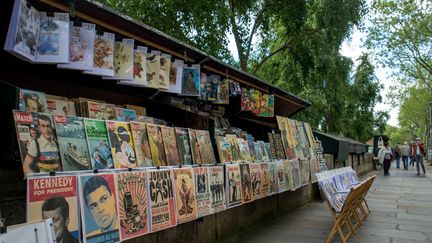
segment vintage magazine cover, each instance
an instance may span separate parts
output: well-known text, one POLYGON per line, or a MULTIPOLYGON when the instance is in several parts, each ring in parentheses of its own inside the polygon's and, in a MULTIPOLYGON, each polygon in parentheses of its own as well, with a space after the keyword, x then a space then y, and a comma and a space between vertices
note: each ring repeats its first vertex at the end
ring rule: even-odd
POLYGON ((223 80, 219 82, 219 83, 216 101, 214 102, 217 104, 229 104, 229 80, 227 79, 223 79, 223 80))
POLYGON ((146 124, 147 128, 147 131, 152 159, 154 167, 155 166, 168 166, 165 153, 161 129, 161 126, 153 124, 148 123, 146 124))
POLYGON ((253 196, 254 200, 258 199, 262 197, 263 197, 263 179, 264 179, 262 175, 261 163, 250 163, 249 166, 250 170, 250 174, 252 187, 253 196))
POLYGON ((176 60, 172 63, 171 64, 170 68, 169 85, 169 89, 166 91, 168 92, 180 94, 181 92, 182 76, 184 63, 183 60, 174 59, 176 60))
POLYGON ((251 90, 247 88, 241 88, 241 110, 244 111, 251 111, 252 109, 252 101, 251 90))
POLYGON ((294 148, 298 145, 297 144, 293 136, 292 130, 289 122, 286 117, 276 116, 277 121, 279 129, 281 132, 281 136, 283 145, 285 150, 286 156, 288 159, 292 159, 296 157, 295 150, 294 148))
POLYGON ((247 141, 246 141, 242 138, 238 138, 237 140, 239 147, 241 158, 242 161, 245 162, 251 162, 251 158, 249 150, 249 147, 247 141))
POLYGON ((226 181, 227 207, 229 208, 243 204, 242 203, 242 182, 240 168, 238 164, 226 164, 226 177, 225 175, 226 181))
POLYGON ((47 101, 46 94, 43 92, 36 91, 23 89, 19 89, 19 110, 21 111, 34 112, 40 112, 42 113, 47 112, 47 101))
POLYGON ((147 175, 149 199, 149 205, 151 232, 155 232, 172 227, 176 226, 176 207, 174 185, 172 171, 168 169, 152 169, 147 171, 147 175))
POLYGON ((174 183, 176 195, 176 215, 178 224, 184 223, 196 219, 197 213, 195 191, 195 187, 193 175, 193 168, 189 167, 185 167, 181 168, 174 168, 172 169, 174 177, 174 183))
POLYGON ((248 148, 249 152, 251 161, 257 161, 255 149, 254 144, 254 137, 250 134, 246 134, 245 136, 246 142, 247 140, 248 148))
POLYGON ((202 163, 201 155, 200 155, 198 142, 196 136, 195 130, 193 129, 188 129, 190 145, 191 146, 192 156, 195 165, 203 164, 202 163))
POLYGON ((283 163, 284 163, 285 181, 285 185, 287 190, 293 190, 295 189, 294 186, 292 170, 292 165, 290 160, 284 160, 283 163))
POLYGON ((276 167, 276 163, 274 162, 269 162, 268 165, 269 180, 270 186, 269 195, 272 195, 278 192, 278 180, 276 167))
POLYGON ((40 21, 39 38, 37 44, 36 63, 69 63, 69 13, 54 12, 53 16, 48 16, 47 12, 40 12, 40 21))
POLYGON ((93 66, 93 59, 95 35, 95 24, 91 23, 82 22, 76 22, 70 21, 69 31, 70 29, 69 38, 69 63, 65 64, 58 64, 57 67, 60 68, 80 70, 86 71, 88 70, 92 70, 93 66))
POLYGON ((259 146, 260 151, 262 156, 262 161, 270 161, 270 158, 265 145, 264 141, 262 141, 258 140, 257 142, 259 146))
POLYGON ((164 149, 166 156, 166 158, 168 165, 178 165, 180 164, 180 160, 179 155, 177 144, 175 131, 174 127, 172 127, 162 126, 161 128, 163 144, 164 144, 164 149))
POLYGON ((114 76, 102 77, 105 79, 129 80, 133 80, 133 67, 134 39, 129 39, 123 38, 122 41, 115 41, 114 46, 114 76))
POLYGON ((14 110, 13 112, 15 124, 18 143, 22 162, 24 175, 30 173, 43 172, 60 171, 61 169, 59 150, 54 128, 54 123, 51 116, 47 114, 34 112, 23 112, 14 110))
POLYGON ((213 149, 212 143, 210 137, 209 131, 205 130, 195 130, 198 146, 202 162, 202 164, 212 164, 216 163, 215 155, 213 149))
POLYGON ((182 82, 182 89, 181 94, 187 96, 199 96, 200 94, 200 65, 193 65, 190 67, 183 67, 182 82))
POLYGON ((209 180, 211 195, 211 212, 213 213, 217 213, 226 210, 226 199, 225 195, 224 178, 224 170, 223 166, 211 166, 213 167, 209 167, 209 180))
POLYGON ((246 203, 254 200, 253 195, 252 181, 251 174, 249 166, 249 164, 239 164, 241 177, 242 193, 242 203, 246 203))
POLYGON ((54 120, 59 147, 62 164, 63 171, 90 170, 91 168, 91 162, 89 153, 87 143, 84 126, 83 118, 74 116, 67 116, 55 115, 54 120))
POLYGON ((255 162, 256 161, 263 161, 263 157, 260 145, 258 142, 254 142, 254 147, 256 158, 255 162))
POLYGON ((196 202, 197 214, 197 218, 203 217, 208 215, 211 214, 211 203, 210 192, 209 169, 210 167, 199 166, 194 168, 194 177, 196 192, 196 202))
POLYGON ((161 54, 160 63, 160 81, 159 85, 158 85, 160 89, 168 90, 170 85, 169 80, 170 82, 170 75, 171 59, 171 55, 165 54, 161 54))
POLYGON ((189 139, 188 129, 184 128, 176 127, 175 130, 176 134, 176 138, 178 146, 179 154, 180 161, 182 165, 191 165, 193 164, 192 157, 191 149, 189 139))
POLYGON ((240 152, 240 148, 238 143, 238 139, 236 135, 234 134, 226 134, 225 136, 230 145, 232 156, 232 162, 241 162, 242 160, 241 154, 240 152))
POLYGON ((258 163, 261 167, 261 184, 262 190, 261 197, 267 197, 269 194, 270 196, 270 189, 271 185, 270 182, 269 167, 268 163, 258 163))
POLYGON ((92 101, 86 101, 88 113, 88 117, 94 119, 105 120, 105 113, 104 108, 105 104, 103 103, 96 102, 92 101))
POLYGON ((208 78, 205 74, 202 74, 201 83, 201 99, 204 100, 212 101, 216 101, 217 98, 218 88, 220 84, 220 76, 218 75, 211 74, 208 78), (205 79, 203 79, 203 75, 204 75, 205 79))
POLYGON ((218 146, 218 148, 220 163, 224 163, 233 162, 232 154, 231 150, 231 146, 226 137, 222 136, 217 136, 216 139, 218 146))
POLYGON ((133 86, 144 87, 147 85, 147 78, 146 73, 147 75, 146 59, 147 51, 147 47, 140 46, 136 46, 136 48, 133 53, 133 79, 131 80, 120 80, 119 83, 133 86))
POLYGON ((160 66, 160 52, 154 53, 156 52, 150 52, 152 53, 147 53, 146 66, 147 74, 146 72, 147 78, 147 83, 146 87, 151 88, 156 88, 157 90, 159 84, 160 66))
MULTIPOLYGON (((102 105, 102 109, 103 119, 106 120, 116 120, 123 114, 119 113, 121 114, 118 113, 116 105, 107 103, 103 103, 102 105)), ((135 118, 135 114, 134 111, 132 115, 129 116, 134 116, 135 118)), ((120 117, 119 120, 122 120, 120 117)))
POLYGON ((208 100, 208 97, 210 93, 210 90, 207 90, 207 87, 211 87, 207 85, 208 81, 208 77, 206 73, 201 73, 200 80, 200 94, 199 99, 204 100, 208 100))
POLYGON ((261 100, 261 94, 259 90, 250 89, 251 95, 251 112, 254 114, 259 114, 260 110, 261 100))
POLYGON ((134 171, 132 172, 124 172, 116 174, 117 178, 118 208, 120 223, 120 232, 121 240, 125 240, 140 236, 149 233, 149 214, 147 186, 147 180, 145 171, 134 171))
POLYGON ((274 164, 276 164, 276 170, 277 182, 278 194, 287 190, 286 184, 286 178, 285 173, 284 162, 282 161, 278 161, 274 164))
POLYGON ((293 189, 296 189, 301 187, 302 185, 302 181, 300 167, 299 159, 292 159, 294 160, 290 160, 292 168, 293 187, 293 189))
POLYGON ((146 123, 141 122, 137 122, 131 121, 130 123, 133 140, 133 142, 136 154, 137 162, 137 167, 146 167, 153 166, 151 154, 150 149, 149 141, 147 133, 146 123))
POLYGON ((28 223, 41 221, 49 218, 53 218, 54 229, 56 238, 56 242, 61 242, 70 243, 77 242, 80 237, 80 233, 77 190, 77 177, 73 175, 63 176, 35 177, 27 179, 27 221, 28 223))
POLYGON ((46 101, 47 103, 47 113, 49 113, 55 115, 65 115, 76 116, 75 104, 73 101, 69 100, 65 97, 47 95, 46 101))
POLYGON ((115 168, 133 168, 137 167, 136 158, 132 136, 132 133, 128 122, 112 121, 106 121, 106 124, 112 152, 114 163, 115 168))
POLYGON ((86 134, 89 151, 92 165, 92 169, 96 170, 103 169, 114 169, 114 162, 112 157, 111 148, 108 135, 106 126, 105 121, 101 120, 92 119, 84 118, 84 123, 86 134))
POLYGON ((114 47, 115 33, 104 32, 102 33, 97 33, 95 39, 94 43, 93 68, 91 71, 84 71, 85 74, 88 74, 104 76, 114 76, 114 47))
POLYGON ((310 183, 310 164, 309 159, 300 159, 300 168, 302 185, 306 185, 310 183))
POLYGON ((308 161, 310 161, 310 170, 311 182, 313 183, 317 182, 316 172, 317 173, 321 172, 320 171, 320 164, 318 159, 316 158, 312 158, 308 161))
MULTIPOLYGON (((116 107, 114 108, 116 121, 124 121, 122 122, 136 121, 137 118, 136 111, 131 109, 128 109, 116 107)), ((108 120, 108 117, 107 118, 108 120)))
POLYGON ((84 174, 79 176, 80 200, 80 212, 82 225, 83 243, 90 242, 117 242, 120 240, 119 227, 119 215, 117 210, 118 206, 116 187, 115 174, 112 173, 108 174, 84 174))

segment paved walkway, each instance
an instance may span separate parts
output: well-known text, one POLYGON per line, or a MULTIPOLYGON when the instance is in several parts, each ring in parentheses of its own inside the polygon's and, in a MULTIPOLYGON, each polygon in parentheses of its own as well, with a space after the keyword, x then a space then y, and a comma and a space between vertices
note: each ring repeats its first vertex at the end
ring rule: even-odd
MULTIPOLYGON (((406 242, 432 242, 432 167, 428 166, 426 175, 416 176, 415 167, 410 167, 409 171, 397 170, 392 162, 391 176, 385 177, 382 172, 370 172, 378 175, 368 195, 367 200, 372 212, 349 242, 361 242, 374 243, 383 242, 387 243, 406 242)), ((260 228, 241 237, 242 242, 324 242, 332 226, 332 222, 326 204, 319 202, 313 202, 293 212, 278 220, 275 224, 260 228)), ((333 242, 341 242, 338 236, 333 242)))

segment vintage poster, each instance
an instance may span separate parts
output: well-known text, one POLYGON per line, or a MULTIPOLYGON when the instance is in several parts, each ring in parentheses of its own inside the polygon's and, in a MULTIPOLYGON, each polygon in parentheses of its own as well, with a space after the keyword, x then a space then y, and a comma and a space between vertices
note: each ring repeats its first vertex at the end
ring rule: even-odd
POLYGON ((226 183, 227 205, 228 209, 229 208, 243 204, 242 203, 242 182, 240 168, 238 164, 226 164, 226 177, 225 175, 226 183))
POLYGON ((182 90, 181 94, 187 96, 199 96, 200 94, 200 66, 198 65, 193 65, 190 67, 184 67, 183 69, 182 82, 182 90))
POLYGON ((36 91, 23 89, 19 89, 19 109, 20 111, 33 112, 47 112, 47 103, 46 98, 47 100, 46 94, 43 92, 36 91))
POLYGON ((92 165, 92 169, 96 170, 101 169, 114 169, 114 162, 112 157, 111 148, 105 122, 106 121, 93 119, 84 118, 84 123, 89 151, 92 165))
POLYGON ((121 240, 125 240, 149 233, 149 210, 148 203, 147 182, 146 173, 143 171, 134 171, 132 172, 124 172, 116 174, 117 178, 118 208, 120 224, 120 232, 121 240))
POLYGON ((193 168, 189 167, 184 167, 182 168, 174 168, 172 169, 174 177, 174 184, 176 196, 176 210, 177 224, 184 223, 196 219, 197 213, 196 201, 195 192, 195 187, 193 175, 193 168))
POLYGON ((259 114, 260 110, 261 100, 261 92, 258 90, 250 89, 251 95, 251 112, 254 114, 259 114))
POLYGON ((237 140, 239 147, 241 158, 242 161, 245 162, 251 162, 251 158, 249 150, 249 146, 247 142, 242 138, 238 138, 237 140))
POLYGON ((283 163, 284 163, 285 181, 285 185, 287 190, 293 190, 295 189, 294 186, 292 170, 292 165, 290 160, 284 160, 283 163))
POLYGON ((268 111, 268 101, 269 95, 267 94, 261 94, 261 99, 260 108, 258 116, 267 117, 269 116, 268 111))
POLYGON ((217 94, 220 81, 220 76, 218 75, 211 74, 211 75, 207 77, 207 75, 203 73, 201 77, 201 97, 199 97, 203 100, 211 101, 215 101, 217 97, 217 94))
POLYGON ((136 111, 131 109, 128 109, 116 107, 114 108, 115 116, 115 120, 118 121, 128 122, 132 121, 136 121, 137 118, 136 111))
POLYGON ((251 90, 247 88, 241 88, 241 110, 244 111, 251 111, 252 109, 252 103, 251 90))
POLYGON ((284 159, 286 158, 283 144, 282 143, 282 138, 280 133, 274 133, 273 135, 273 139, 276 152, 276 157, 273 156, 274 159, 284 159))
POLYGON ((216 139, 218 147, 219 157, 221 163, 226 163, 231 162, 233 161, 231 149, 231 146, 226 137, 221 136, 217 136, 216 139))
POLYGON ((300 167, 299 159, 294 159, 289 161, 291 162, 291 163, 293 183, 293 189, 296 189, 301 187, 302 183, 302 181, 300 167))
POLYGON ((147 123, 146 125, 150 148, 153 164, 153 166, 165 166, 169 165, 167 163, 164 146, 162 138, 161 126, 153 124, 147 123))
POLYGON ((49 13, 45 12, 40 12, 40 23, 39 36, 37 44, 37 48, 36 63, 69 63, 69 14, 60 12, 49 13))
POLYGON ((202 161, 199 149, 199 147, 195 131, 194 129, 188 129, 190 145, 191 147, 193 161, 195 165, 203 164, 202 163, 202 161))
POLYGON ((171 59, 171 55, 165 54, 161 54, 160 61, 160 75, 159 79, 160 81, 158 85, 160 89, 168 90, 170 85, 170 75, 171 59))
POLYGON ((312 158, 308 161, 310 161, 310 169, 311 183, 313 183, 317 182, 316 172, 317 173, 321 172, 320 171, 320 164, 318 159, 316 158, 312 158))
POLYGON ((209 168, 211 167, 206 167, 200 166, 194 168, 194 177, 196 192, 196 202, 197 214, 197 218, 203 217, 208 215, 211 214, 211 202, 210 193, 209 168))
POLYGON ((276 167, 276 163, 274 162, 269 162, 267 163, 268 167, 268 171, 270 188, 269 189, 269 195, 274 195, 272 194, 278 193, 278 181, 276 167))
POLYGON ((84 71, 85 74, 99 75, 106 76, 110 76, 110 77, 114 76, 114 47, 115 33, 103 32, 102 36, 101 34, 96 33, 94 44, 93 65, 93 69, 90 71, 84 71))
POLYGON ((246 134, 246 138, 251 161, 257 161, 255 149, 254 144, 254 137, 250 134, 246 134))
POLYGON ((130 123, 133 140, 133 142, 136 154, 137 163, 137 167, 146 167, 153 166, 151 154, 150 149, 149 141, 147 133, 146 123, 141 122, 137 122, 131 121, 130 123))
POLYGON ((212 164, 216 163, 216 161, 210 136, 209 132, 206 130, 195 130, 195 132, 202 162, 202 164, 212 164))
POLYGON ((295 144, 296 144, 294 148, 296 157, 299 158, 303 158, 304 156, 302 144, 301 136, 298 130, 297 123, 295 120, 289 119, 287 117, 288 123, 288 127, 290 127, 293 135, 294 140, 296 141, 295 144))
POLYGON ((109 137, 115 168, 134 168, 137 166, 135 153, 131 130, 128 122, 112 121, 107 120, 106 124, 109 137))
POLYGON ((273 158, 277 159, 276 149, 274 140, 274 136, 273 136, 275 133, 268 132, 267 134, 268 136, 270 147, 271 154, 273 158))
POLYGON ((261 167, 261 163, 249 163, 251 182, 252 186, 253 198, 255 200, 260 198, 263 197, 263 180, 264 180, 262 171, 261 167))
POLYGON ((27 223, 36 222, 47 219, 53 218, 53 222, 56 239, 56 242, 73 243, 78 242, 79 236, 80 235, 77 189, 77 177, 72 175, 68 176, 33 177, 27 179, 27 223))
POLYGON ((261 197, 265 197, 269 195, 270 195, 271 184, 270 180, 269 169, 269 165, 267 165, 271 162, 267 163, 259 163, 259 164, 261 167, 261 178, 262 192, 261 197))
POLYGON ((254 200, 253 194, 252 181, 251 174, 249 166, 249 164, 239 164, 241 177, 242 195, 242 203, 246 203, 254 200))
POLYGON ((238 139, 236 135, 234 134, 226 134, 225 136, 230 145, 232 157, 232 162, 240 162, 242 161, 241 158, 240 148, 238 143, 238 139))
POLYGON ((61 170, 59 148, 56 139, 54 128, 54 124, 51 115, 35 112, 23 112, 14 110, 13 112, 15 124, 18 143, 21 156, 24 175, 28 173, 59 171, 61 170))
POLYGON ((178 165, 180 164, 180 160, 179 155, 177 144, 175 131, 174 127, 161 126, 161 130, 162 134, 162 138, 164 145, 165 152, 168 165, 178 165))
MULTIPOLYGON (((226 210, 226 199, 225 195, 224 178, 224 167, 222 166, 211 166, 213 167, 209 167, 209 174, 211 197, 211 212, 213 213, 217 213, 226 210)), ((234 202, 238 200, 237 199, 232 201, 234 202)))
POLYGON ((189 139, 188 129, 184 128, 176 127, 175 130, 176 134, 176 138, 178 146, 179 155, 180 161, 182 165, 193 165, 192 154, 189 139))
POLYGON ((171 65, 170 69, 169 84, 169 89, 166 91, 168 92, 180 94, 181 92, 182 76, 184 63, 183 60, 181 60, 175 59, 175 60, 171 65))
POLYGON ((78 115, 76 113, 75 104, 73 101, 69 100, 65 97, 49 95, 47 95, 47 100, 46 98, 47 106, 47 113, 55 115, 69 115, 74 116, 78 115))
POLYGON ((286 158, 291 159, 295 158, 296 157, 295 150, 294 148, 298 145, 297 144, 293 136, 290 124, 286 117, 276 116, 277 121, 279 129, 281 132, 281 137, 283 146, 286 154, 286 158))
POLYGON ((168 169, 153 169, 151 170, 147 170, 148 192, 149 194, 149 205, 151 232, 154 232, 176 226, 176 207, 174 185, 172 171, 168 169))
POLYGON ((262 157, 262 161, 270 161, 270 158, 266 148, 266 146, 264 142, 265 141, 262 141, 258 140, 257 142, 259 146, 259 149, 261 153, 262 157))
POLYGON ((263 161, 263 157, 260 145, 258 142, 254 142, 254 148, 256 157, 256 161, 263 161))
POLYGON ((83 118, 74 116, 67 116, 55 115, 54 119, 57 137, 59 145, 61 159, 63 171, 89 170, 92 169, 90 157, 88 149, 84 126, 83 118))
POLYGON ((146 72, 147 78, 147 83, 146 87, 151 88, 156 88, 156 90, 159 86, 160 66, 160 53, 150 52, 152 53, 147 53, 146 66, 147 74, 146 72))
POLYGON ((117 209, 118 205, 116 193, 115 176, 112 172, 111 174, 85 174, 79 176, 80 194, 80 211, 82 226, 83 242, 93 243, 102 242, 117 242, 120 240, 119 227, 119 219, 117 209))
POLYGON ((300 168, 302 185, 306 185, 310 183, 310 164, 309 159, 300 159, 300 168))
POLYGON ((286 178, 285 173, 284 162, 282 161, 278 161, 275 163, 276 167, 276 174, 277 182, 278 194, 287 190, 286 185, 286 178))

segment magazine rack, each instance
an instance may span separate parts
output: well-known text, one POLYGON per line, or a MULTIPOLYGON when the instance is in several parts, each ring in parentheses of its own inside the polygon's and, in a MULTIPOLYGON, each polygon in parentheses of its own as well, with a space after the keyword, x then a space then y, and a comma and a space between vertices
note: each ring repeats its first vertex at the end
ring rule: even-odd
POLYGON ((345 201, 340 213, 335 211, 326 197, 324 197, 332 218, 334 223, 329 235, 326 240, 326 243, 330 242, 338 232, 341 240, 345 243, 349 238, 355 234, 355 230, 360 226, 362 221, 365 220, 370 213, 370 210, 365 199, 366 195, 374 181, 376 177, 375 175, 368 178, 352 188, 351 189, 345 201), (349 233, 345 233, 347 228, 349 233), (361 216, 359 216, 359 212, 361 212, 361 216))

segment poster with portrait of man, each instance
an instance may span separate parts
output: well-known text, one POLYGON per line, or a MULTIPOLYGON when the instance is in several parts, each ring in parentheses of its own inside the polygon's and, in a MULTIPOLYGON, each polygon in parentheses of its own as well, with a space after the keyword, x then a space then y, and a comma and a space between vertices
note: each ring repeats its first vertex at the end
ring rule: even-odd
POLYGON ((47 219, 52 218, 56 238, 56 242, 69 243, 77 243, 79 238, 79 226, 77 194, 77 177, 72 175, 65 175, 63 176, 33 177, 27 179, 27 222, 31 223, 41 221, 47 219))
POLYGON ((111 173, 112 174, 84 174, 79 176, 80 200, 80 205, 83 240, 84 243, 109 242, 116 242, 120 240, 119 235, 119 223, 120 221, 117 210, 117 200, 115 186, 115 174, 111 173))

